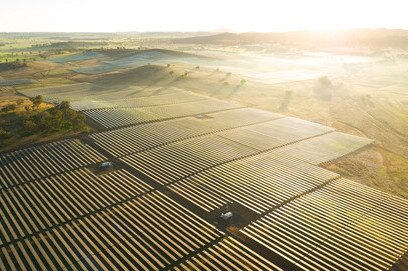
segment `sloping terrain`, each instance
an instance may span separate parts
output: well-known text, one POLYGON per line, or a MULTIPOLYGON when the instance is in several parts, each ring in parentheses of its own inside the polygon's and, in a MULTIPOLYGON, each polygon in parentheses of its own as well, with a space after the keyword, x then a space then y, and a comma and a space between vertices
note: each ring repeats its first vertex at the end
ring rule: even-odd
MULTIPOLYGON (((129 87, 122 90, 95 89, 92 82, 56 88, 30 89, 27 94, 34 95, 41 93, 56 100, 81 95, 103 103, 103 108, 95 108, 93 103, 82 103, 81 108, 99 131, 73 140, 66 140, 0 154, 1 196, 0 270, 28 269, 49 270, 67 269, 86 270, 116 269, 133 270, 213 270, 239 270, 246 267, 251 270, 312 270, 323 268, 336 270, 387 270, 395 266, 407 250, 408 237, 406 213, 408 201, 343 178, 319 165, 346 156, 371 144, 370 140, 337 132, 331 127, 188 92, 178 89, 168 89, 166 93, 149 90, 130 91, 129 87), (128 108, 109 103, 114 98, 117 103, 129 103, 129 95, 135 100, 128 108), (162 98, 171 94, 174 100, 171 104, 162 104, 162 98), (219 217, 225 212, 232 212, 232 219, 225 221, 219 217)), ((110 81, 132 80, 119 73, 94 81, 106 84, 110 81)), ((141 77, 145 68, 131 72, 139 77, 132 84, 148 84, 141 77)), ((148 66, 163 75, 166 67, 148 66)))

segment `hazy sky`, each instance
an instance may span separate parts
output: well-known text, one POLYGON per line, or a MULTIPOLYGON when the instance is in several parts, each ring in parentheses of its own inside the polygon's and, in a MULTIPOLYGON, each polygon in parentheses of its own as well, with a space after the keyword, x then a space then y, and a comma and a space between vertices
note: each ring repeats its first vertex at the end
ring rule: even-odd
POLYGON ((99 31, 194 31, 227 29, 239 32, 252 31, 322 30, 345 28, 403 28, 408 29, 408 0, 269 0, 229 1, 223 0, 145 0, 141 1, 131 0, 116 0, 112 1, 98 0, 6 0, 1 2, 0 32, 27 31, 99 31))

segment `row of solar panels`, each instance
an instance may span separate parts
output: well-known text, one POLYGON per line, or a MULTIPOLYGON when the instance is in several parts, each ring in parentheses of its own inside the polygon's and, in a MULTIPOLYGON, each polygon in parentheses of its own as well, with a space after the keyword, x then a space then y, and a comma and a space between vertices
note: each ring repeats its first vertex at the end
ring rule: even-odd
POLYGON ((408 250, 408 201, 376 190, 346 179, 338 179, 320 189, 292 201, 282 207, 275 210, 241 230, 244 234, 272 252, 277 253, 298 266, 304 270, 388 270, 408 250))
POLYGON ((0 270, 156 270, 173 267, 177 270, 185 269, 190 267, 199 270, 281 270, 256 253, 230 237, 224 238, 223 234, 210 225, 164 195, 159 192, 151 192, 127 202, 49 229, 0 247, 0 270))

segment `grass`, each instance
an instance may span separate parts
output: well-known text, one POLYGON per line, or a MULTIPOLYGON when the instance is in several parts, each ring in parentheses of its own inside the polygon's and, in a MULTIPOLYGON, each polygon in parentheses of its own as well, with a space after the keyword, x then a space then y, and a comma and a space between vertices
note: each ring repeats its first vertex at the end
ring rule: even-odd
POLYGON ((408 160, 404 157, 389 151, 377 145, 359 152, 354 155, 350 155, 326 165, 325 168, 338 173, 345 177, 374 188, 400 196, 408 199, 408 184, 407 180, 408 172, 408 160))
MULTIPOLYGON (((95 82, 104 86, 109 85, 110 90, 131 86, 144 88, 167 87, 176 87, 221 99, 237 101, 245 105, 268 110, 313 121, 336 128, 340 131, 370 138, 376 140, 376 147, 365 155, 372 155, 373 160, 363 155, 357 156, 377 170, 364 170, 364 165, 357 160, 347 160, 338 165, 332 164, 335 170, 344 171, 349 177, 382 189, 389 189, 398 195, 407 196, 408 189, 401 180, 408 179, 406 167, 408 160, 408 143, 406 139, 408 132, 408 100, 404 94, 408 86, 408 82, 404 73, 408 66, 408 62, 402 59, 394 62, 365 63, 354 66, 340 67, 329 78, 333 84, 332 95, 331 99, 321 99, 314 90, 316 79, 270 84, 257 82, 234 72, 230 75, 226 66, 221 65, 221 70, 212 64, 207 67, 205 62, 191 63, 176 59, 171 61, 129 70, 116 70, 112 73, 92 76, 86 74, 74 75, 72 63, 50 63, 39 60, 30 64, 28 68, 0 74, 4 79, 35 78, 35 83, 18 86, 16 90, 70 84, 78 82, 95 82), (37 70, 46 71, 47 77, 42 76, 37 70), (366 174, 359 174, 360 170, 366 174)), ((22 39, 0 38, 0 43, 5 43, 0 48, 0 61, 11 53, 18 58, 34 56, 39 52, 34 51, 30 54, 32 44, 47 44, 59 41, 49 37, 22 39)), ((138 38, 128 39, 120 36, 111 38, 108 48, 124 47, 128 49, 137 48, 142 44, 148 44, 148 39, 138 38)), ((300 70, 298 62, 291 67, 286 64, 281 68, 270 63, 273 72, 300 70)), ((224 55, 225 51, 229 55, 226 63, 239 48, 218 48, 219 52, 213 56, 224 55)), ((107 50, 106 55, 107 59, 115 59, 123 55, 122 50, 107 50)), ((91 61, 75 63, 75 67, 88 67, 96 64, 91 61)), ((71 54, 67 50, 62 52, 61 56, 71 54)), ((193 47, 189 50, 196 52, 193 47)), ((200 54, 204 50, 200 47, 200 54)))

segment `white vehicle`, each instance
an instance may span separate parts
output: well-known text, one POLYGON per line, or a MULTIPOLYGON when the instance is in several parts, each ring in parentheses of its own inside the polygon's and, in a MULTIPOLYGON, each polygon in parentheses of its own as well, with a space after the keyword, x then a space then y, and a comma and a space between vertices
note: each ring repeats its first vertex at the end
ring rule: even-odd
POLYGON ((230 220, 228 219, 232 218, 233 214, 232 212, 225 212, 227 213, 222 213, 220 217, 225 220, 230 220))
POLYGON ((106 169, 112 166, 112 162, 108 161, 101 163, 100 166, 101 169, 106 169))

